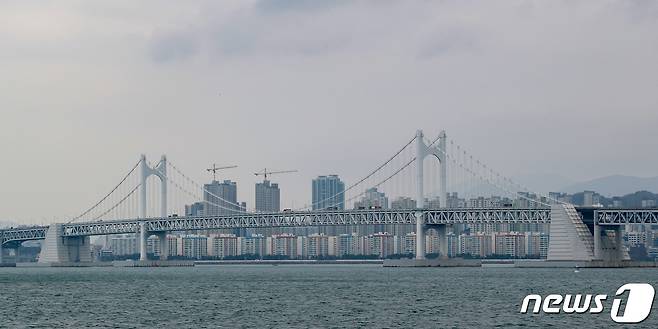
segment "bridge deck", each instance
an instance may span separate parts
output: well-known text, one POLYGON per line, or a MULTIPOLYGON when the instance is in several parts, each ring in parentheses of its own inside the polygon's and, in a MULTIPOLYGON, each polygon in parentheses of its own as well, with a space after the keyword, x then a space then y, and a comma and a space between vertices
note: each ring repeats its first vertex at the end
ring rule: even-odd
MULTIPOLYGON (((155 218, 145 219, 148 232, 195 230, 218 229, 252 228, 290 227, 357 225, 394 224, 416 224, 415 214, 417 210, 366 210, 344 211, 291 212, 275 213, 251 213, 228 216, 210 216, 155 218)), ((550 219, 550 209, 516 209, 502 208, 500 209, 451 209, 421 210, 425 215, 427 225, 466 223, 503 222, 549 223, 550 219)), ((71 224, 64 226, 64 236, 99 235, 138 232, 140 220, 132 220, 71 224)))
POLYGON ((7 229, 0 230, 0 237, 1 235, 0 246, 1 246, 7 242, 16 241, 24 241, 44 239, 48 228, 48 226, 35 226, 31 227, 23 227, 7 229))
MULTIPOLYGON (((134 233, 139 231, 139 222, 145 222, 148 232, 200 230, 213 229, 288 227, 392 224, 416 224, 416 212, 423 212, 426 225, 474 223, 550 223, 550 209, 483 208, 463 208, 459 209, 403 209, 397 210, 387 209, 365 210, 285 212, 273 213, 248 213, 222 216, 175 217, 161 218, 131 219, 63 224, 63 236, 83 236, 134 233)), ((47 226, 2 230, 2 243, 10 241, 25 241, 45 238, 47 226)))

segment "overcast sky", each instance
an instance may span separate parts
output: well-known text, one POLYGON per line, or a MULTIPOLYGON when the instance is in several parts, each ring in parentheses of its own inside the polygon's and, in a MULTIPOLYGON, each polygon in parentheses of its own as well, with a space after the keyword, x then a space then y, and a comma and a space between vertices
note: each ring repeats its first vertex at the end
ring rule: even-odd
POLYGON ((339 173, 348 183, 374 167, 421 129, 433 137, 442 129, 497 170, 509 176, 560 175, 572 180, 584 180, 612 174, 658 176, 658 2, 650 1, 210 1, 0 1, 0 11, 0 218, 28 222, 45 221, 79 212, 108 191, 144 152, 155 161, 162 154, 198 180, 210 179, 205 170, 211 163, 240 165, 222 176, 238 181, 240 198, 253 206, 253 172, 264 167, 276 169, 299 169, 299 173, 275 178, 282 185, 283 207, 310 201, 310 179, 319 174, 339 173))

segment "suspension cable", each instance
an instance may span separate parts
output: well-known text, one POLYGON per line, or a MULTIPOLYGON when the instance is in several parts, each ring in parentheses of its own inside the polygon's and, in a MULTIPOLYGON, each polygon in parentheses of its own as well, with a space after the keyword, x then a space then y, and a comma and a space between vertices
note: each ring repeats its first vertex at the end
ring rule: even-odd
POLYGON ((317 205, 333 199, 342 194, 344 194, 363 182, 364 181, 372 176, 389 163, 407 148, 417 137, 415 135, 410 141, 406 143, 403 147, 387 160, 366 176, 357 182, 351 185, 347 188, 339 192, 332 196, 306 206, 295 210, 301 210, 313 207, 317 205))
MULTIPOLYGON (((475 178, 479 178, 488 183, 504 191, 509 193, 514 194, 518 197, 525 199, 528 201, 536 203, 545 206, 550 206, 550 205, 537 200, 522 195, 513 191, 507 189, 494 183, 489 179, 481 175, 477 174, 469 168, 464 168, 465 171, 475 178)), ((438 150, 445 155, 447 159, 450 159, 453 163, 457 164, 453 157, 448 154, 443 150, 438 150)), ((511 182, 508 178, 507 180, 511 182)))
POLYGON ((173 164, 169 162, 166 163, 170 166, 179 174, 185 179, 194 184, 198 186, 196 187, 201 187, 203 191, 216 198, 231 205, 236 206, 239 208, 242 206, 238 203, 235 203, 218 196, 206 189, 204 185, 198 183, 187 176, 173 164))
MULTIPOLYGON (((241 205, 234 204, 221 198, 219 198, 219 199, 231 204, 232 205, 237 205, 238 209, 227 208, 227 207, 220 205, 210 201, 204 200, 201 202, 207 203, 225 210, 233 212, 237 212, 246 213, 246 209, 244 210, 243 210, 241 205)), ((172 183, 175 187, 184 192, 195 198, 198 198, 198 195, 196 195, 183 187, 176 182, 169 178, 169 176, 163 173, 159 170, 156 168, 154 170, 160 173, 168 182, 172 183)))
POLYGON ((94 209, 104 201, 115 191, 121 186, 140 164, 141 160, 140 159, 133 167, 113 189, 99 201, 90 208, 85 211, 81 214, 76 217, 75 217, 68 222, 66 223, 70 223, 77 220, 86 215, 94 209))
MULTIPOLYGON (((484 169, 495 175, 502 177, 504 181, 508 181, 512 185, 518 188, 523 191, 527 191, 545 198, 556 203, 563 204, 569 204, 569 203, 555 199, 555 198, 537 193, 531 192, 529 188, 525 187, 518 183, 514 181, 510 178, 500 174, 487 167, 485 164, 478 159, 475 159, 478 164, 482 165, 484 169)), ((523 197, 517 192, 510 191, 518 196, 533 202, 547 206, 550 204, 543 203, 539 201, 523 197)))
POLYGON ((130 192, 117 203, 112 207, 107 210, 100 215, 94 218, 92 221, 95 221, 106 215, 108 213, 113 210, 120 205, 138 189, 141 185, 142 184, 139 184, 133 188, 130 192))
MULTIPOLYGON (((414 157, 404 165, 392 174, 372 187, 370 188, 376 188, 387 182, 389 180, 395 176, 410 165, 416 160, 416 157, 414 157)), ((366 191, 352 197, 345 201, 345 203, 346 203, 355 199, 367 193, 367 189, 366 191)))

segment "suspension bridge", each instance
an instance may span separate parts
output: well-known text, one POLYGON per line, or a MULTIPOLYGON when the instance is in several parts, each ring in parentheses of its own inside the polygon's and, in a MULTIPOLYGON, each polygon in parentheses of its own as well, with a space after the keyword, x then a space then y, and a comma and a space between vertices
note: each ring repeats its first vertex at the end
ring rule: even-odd
MULTIPOLYGON (((621 229, 624 225, 641 225, 658 224, 658 210, 644 209, 581 209, 574 206, 531 191, 487 166, 442 132, 434 140, 428 140, 420 129, 414 136, 389 158, 344 190, 303 207, 274 213, 250 212, 239 204, 212 193, 181 170, 164 156, 155 164, 148 162, 144 154, 112 190, 88 208, 65 222, 42 226, 29 226, 0 229, 0 248, 16 248, 24 241, 43 240, 39 263, 91 262, 89 237, 132 233, 138 235, 140 260, 147 260, 147 237, 157 236, 162 250, 166 250, 166 236, 168 232, 222 229, 247 229, 371 225, 415 225, 416 239, 416 260, 425 259, 425 237, 428 229, 438 232, 440 255, 447 255, 447 233, 453 225, 518 223, 537 224, 549 224, 549 261, 605 261, 618 262, 627 258, 623 248, 621 229), (385 190, 389 196, 415 196, 415 206, 398 209, 378 208, 345 210, 373 189, 385 190), (500 202, 481 205, 461 204, 448 197, 456 193, 473 197, 494 192, 501 197, 500 202), (200 216, 179 215, 182 205, 201 200, 219 213, 200 216), (153 184, 153 179, 158 180, 159 186, 153 184)), ((166 253, 161 253, 161 259, 166 259, 166 253)))

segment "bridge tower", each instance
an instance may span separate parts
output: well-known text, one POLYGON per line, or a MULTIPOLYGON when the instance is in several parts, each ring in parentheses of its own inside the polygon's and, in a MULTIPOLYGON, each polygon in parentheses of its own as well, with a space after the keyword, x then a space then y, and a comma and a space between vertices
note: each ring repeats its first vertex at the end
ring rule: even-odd
MULTIPOLYGON (((167 161, 166 156, 162 155, 160 162, 154 167, 150 167, 146 160, 146 156, 142 153, 140 160, 140 176, 139 199, 139 218, 146 218, 147 202, 147 179, 152 175, 154 175, 160 179, 160 196, 161 200, 160 205, 160 217, 167 218, 167 176, 166 178, 167 161)), ((147 242, 148 234, 145 222, 141 222, 140 225, 139 239, 140 251, 140 260, 144 261, 147 260, 147 242)), ((166 233, 164 238, 160 235, 160 246, 166 246, 166 233)), ((162 249, 161 254, 166 254, 162 249)))
MULTIPOLYGON (((445 131, 441 131, 439 136, 438 143, 430 144, 425 143, 422 130, 418 130, 416 134, 416 151, 417 173, 417 192, 416 196, 417 202, 417 209, 424 209, 423 162, 426 157, 432 155, 438 160, 440 165, 439 179, 440 207, 445 208, 447 205, 447 187, 446 183, 447 175, 446 142, 447 137, 445 131)), ((425 234, 426 228, 423 213, 419 210, 416 214, 416 259, 420 260, 425 259, 425 234)), ((441 225, 438 229, 442 256, 447 255, 447 238, 445 225, 441 225)))

